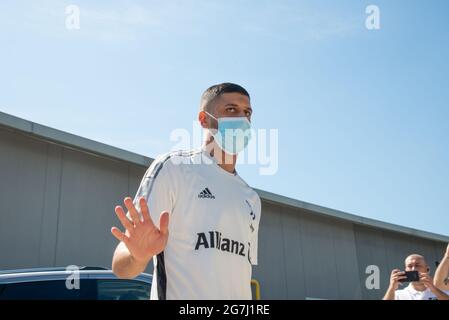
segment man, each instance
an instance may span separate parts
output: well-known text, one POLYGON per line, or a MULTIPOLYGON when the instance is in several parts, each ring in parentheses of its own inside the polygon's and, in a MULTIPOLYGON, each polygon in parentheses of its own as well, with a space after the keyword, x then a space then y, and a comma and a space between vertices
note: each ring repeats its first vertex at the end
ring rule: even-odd
POLYGON ((152 256, 154 268, 151 299, 251 299, 251 282, 252 265, 257 264, 257 239, 261 208, 260 197, 239 176, 235 169, 237 154, 248 144, 252 111, 248 92, 240 86, 232 83, 223 83, 209 88, 202 95, 198 118, 201 125, 207 132, 202 149, 185 152, 174 152, 161 156, 152 163, 143 178, 134 200, 128 197, 124 201, 128 214, 119 206, 114 209, 126 232, 122 232, 114 227, 110 230, 120 242, 113 256, 112 269, 119 278, 134 278, 144 270, 152 256))
POLYGON ((436 270, 434 280, 434 285, 438 287, 439 289, 444 290, 449 290, 449 243, 448 245, 445 254, 442 259, 436 270))
POLYGON ((436 287, 434 285, 431 277, 428 272, 430 270, 423 256, 416 254, 412 254, 405 259, 405 271, 418 271, 419 277, 419 281, 413 282, 403 289, 398 290, 400 280, 406 279, 405 272, 395 269, 391 271, 390 283, 389 287, 383 299, 386 300, 449 300, 448 292, 444 292, 436 287))

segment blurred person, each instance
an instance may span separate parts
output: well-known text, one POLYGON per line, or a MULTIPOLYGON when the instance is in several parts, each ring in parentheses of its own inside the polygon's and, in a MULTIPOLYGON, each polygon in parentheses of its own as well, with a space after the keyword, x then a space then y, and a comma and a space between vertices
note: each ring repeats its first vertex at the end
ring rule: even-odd
POLYGON ((444 291, 439 289, 433 284, 433 280, 429 273, 430 269, 424 257, 418 254, 411 254, 405 260, 405 270, 403 271, 396 269, 392 270, 390 278, 390 284, 384 297, 383 300, 449 300, 449 291, 444 291), (398 289, 401 281, 407 278, 406 274, 405 271, 408 271, 417 271, 419 276, 419 281, 411 281, 408 286, 403 289, 398 289))
POLYGON ((444 290, 449 290, 449 245, 448 243, 446 251, 436 270, 434 278, 434 285, 438 287, 439 289, 444 290))

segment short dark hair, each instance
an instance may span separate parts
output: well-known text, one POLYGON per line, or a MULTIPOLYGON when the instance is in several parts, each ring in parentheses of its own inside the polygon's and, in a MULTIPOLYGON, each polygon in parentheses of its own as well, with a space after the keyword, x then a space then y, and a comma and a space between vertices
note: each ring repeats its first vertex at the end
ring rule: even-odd
POLYGON ((208 111, 211 103, 214 100, 219 96, 225 93, 239 93, 246 96, 250 99, 250 96, 246 89, 241 86, 237 84, 231 83, 226 82, 226 83, 217 84, 212 86, 205 90, 201 97, 200 110, 203 111, 205 110, 208 111))

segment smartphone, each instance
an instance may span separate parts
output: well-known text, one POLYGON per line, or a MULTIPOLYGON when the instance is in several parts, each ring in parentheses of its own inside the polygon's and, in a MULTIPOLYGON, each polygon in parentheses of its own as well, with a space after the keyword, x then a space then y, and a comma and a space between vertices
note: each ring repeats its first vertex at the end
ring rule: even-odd
POLYGON ((405 271, 405 275, 407 278, 399 280, 399 282, 416 282, 420 280, 418 271, 405 271))

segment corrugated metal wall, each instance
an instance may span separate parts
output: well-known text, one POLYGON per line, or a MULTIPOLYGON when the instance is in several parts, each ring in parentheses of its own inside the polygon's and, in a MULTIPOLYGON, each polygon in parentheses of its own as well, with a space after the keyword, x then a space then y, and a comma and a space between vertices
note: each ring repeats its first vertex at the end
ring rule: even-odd
MULTIPOLYGON (((113 251, 117 243, 110 233, 110 227, 118 224, 113 209, 126 195, 134 195, 146 168, 125 162, 98 156, 58 145, 0 127, 0 269, 47 266, 86 265, 110 266, 113 251)), ((314 298, 337 299, 377 299, 382 297, 388 285, 390 269, 403 266, 404 257, 413 252, 424 253, 432 267, 444 251, 444 243, 354 224, 344 220, 326 217, 297 208, 293 208, 263 201, 259 241, 259 266, 254 268, 254 277, 260 282, 262 299, 295 299, 314 298), (381 285, 380 290, 369 290, 365 289, 366 265, 379 265, 381 285)))
POLYGON ((103 158, 34 139, 15 133, 0 129, 0 255, 0 269, 42 266, 62 266, 71 264, 84 265, 97 265, 110 266, 112 254, 116 242, 110 231, 110 227, 118 224, 113 208, 127 195, 134 195, 141 178, 145 172, 145 168, 110 159, 103 158))

